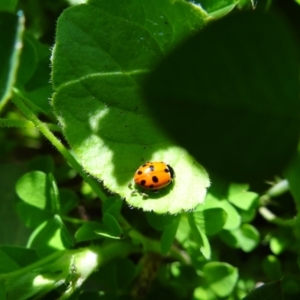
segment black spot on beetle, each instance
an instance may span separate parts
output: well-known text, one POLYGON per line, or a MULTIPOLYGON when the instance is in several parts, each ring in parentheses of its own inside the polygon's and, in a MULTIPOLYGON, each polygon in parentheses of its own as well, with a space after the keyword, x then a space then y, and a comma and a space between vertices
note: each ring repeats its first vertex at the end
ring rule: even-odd
POLYGON ((137 173, 139 175, 141 175, 143 173, 140 169, 137 173))
POLYGON ((148 186, 149 189, 153 189, 154 187, 154 185, 152 185, 148 186))
POLYGON ((140 184, 141 186, 145 186, 146 182, 146 180, 141 180, 140 184))
POLYGON ((158 183, 159 180, 157 176, 152 176, 152 180, 154 183, 158 183))
POLYGON ((152 172, 154 171, 154 167, 155 166, 151 165, 149 167, 152 172))

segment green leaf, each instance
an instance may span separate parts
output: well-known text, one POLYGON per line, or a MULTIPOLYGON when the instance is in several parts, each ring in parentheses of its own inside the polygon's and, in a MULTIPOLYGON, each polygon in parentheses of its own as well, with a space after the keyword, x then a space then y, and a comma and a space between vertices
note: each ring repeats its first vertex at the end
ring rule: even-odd
POLYGON ((0 218, 1 222, 0 231, 0 238, 1 244, 14 245, 18 245, 20 246, 25 244, 29 235, 30 235, 30 231, 25 227, 16 210, 16 204, 20 201, 16 195, 15 190, 15 185, 17 181, 23 173, 24 171, 20 164, 12 163, 3 163, 3 161, 0 165, 0 185, 1 197, 0 204, 0 218))
POLYGON ((248 252, 252 251, 258 244, 260 240, 260 236, 259 232, 255 227, 250 224, 244 224, 236 231, 238 240, 241 248, 243 251, 248 252))
POLYGON ((254 206, 258 204, 258 194, 253 192, 246 192, 245 190, 245 192, 229 195, 228 200, 237 207, 243 210, 248 210, 254 206))
POLYGON ((277 280, 281 278, 282 278, 281 264, 279 259, 276 256, 272 255, 268 255, 268 256, 264 258, 262 265, 263 269, 269 280, 277 280))
POLYGON ((203 274, 205 279, 209 286, 214 292, 216 294, 220 297, 225 297, 230 295, 234 288, 237 282, 238 277, 238 273, 237 268, 235 268, 229 264, 220 262, 209 262, 204 266, 203 270, 203 274))
POLYGON ((76 5, 80 4, 85 3, 88 1, 86 0, 67 0, 67 2, 71 5, 76 5))
POLYGON ((227 216, 226 222, 224 226, 223 227, 224 229, 229 230, 235 229, 239 227, 241 223, 241 219, 240 215, 232 204, 226 200, 218 200, 213 196, 209 193, 208 195, 205 202, 202 207, 199 208, 203 210, 217 208, 221 208, 226 212, 227 216))
POLYGON ((176 219, 177 219, 177 216, 167 214, 163 215, 160 215, 153 212, 147 212, 146 215, 147 220, 150 225, 155 229, 159 231, 162 231, 176 219))
POLYGON ((15 270, 19 269, 19 265, 6 253, 0 249, 0 273, 7 273, 15 271, 15 270))
POLYGON ((34 45, 30 39, 25 36, 24 38, 21 56, 20 57, 20 63, 19 65, 17 77, 16 84, 19 88, 22 88, 24 84, 28 81, 33 74, 36 68, 37 61, 37 57, 34 45))
POLYGON ((27 246, 31 248, 36 249, 39 256, 46 256, 58 250, 62 250, 68 248, 69 248, 73 245, 73 241, 67 230, 64 225, 59 216, 56 215, 51 219, 48 220, 43 223, 37 228, 35 230, 32 234, 28 242, 27 246))
POLYGON ((97 222, 87 222, 82 225, 77 231, 75 235, 76 241, 76 242, 80 242, 90 240, 103 238, 103 237, 115 239, 120 239, 122 236, 122 229, 115 218, 111 215, 107 213, 105 213, 103 219, 103 223, 97 222))
POLYGON ((147 78, 144 87, 144 94, 148 102, 148 107, 174 140, 184 147, 211 172, 233 181, 242 182, 265 179, 275 175, 287 165, 296 151, 299 139, 300 121, 298 50, 293 31, 281 17, 250 11, 233 14, 211 24, 188 40, 170 54, 147 78))
MULTIPOLYGON (((105 227, 110 236, 120 238, 122 234, 122 230, 116 219, 111 214, 107 213, 105 213, 103 217, 103 224, 105 227)), ((97 234, 97 231, 96 232, 97 234)))
POLYGON ((119 288, 123 288, 127 286, 134 278, 136 274, 136 267, 135 265, 130 259, 126 258, 121 258, 114 261, 115 267, 116 276, 117 284, 119 288))
POLYGON ((19 267, 24 267, 35 262, 37 260, 37 256, 35 251, 31 249, 19 247, 7 246, 1 246, 0 250, 4 253, 6 254, 17 263, 19 267))
POLYGON ((212 252, 211 248, 210 243, 207 236, 201 231, 198 232, 200 233, 202 240, 202 245, 200 247, 200 251, 206 260, 212 259, 211 258, 212 252))
POLYGON ((71 211, 76 208, 79 202, 79 200, 78 196, 74 191, 67 189, 59 189, 59 193, 61 201, 61 209, 60 207, 61 214, 67 214, 71 211))
POLYGON ((56 213, 60 212, 60 201, 58 188, 54 177, 52 173, 50 173, 48 174, 48 178, 49 180, 51 185, 50 188, 50 192, 51 204, 52 210, 55 214, 56 213))
POLYGON ((223 240, 227 243, 232 246, 241 248, 243 251, 248 252, 252 251, 258 244, 260 240, 260 236, 258 231, 255 227, 250 224, 242 224, 241 227, 235 230, 227 231, 222 232, 221 236, 223 240))
POLYGON ((217 0, 201 0, 201 5, 209 14, 211 16, 215 18, 219 18, 224 16, 230 12, 239 2, 240 1, 234 0, 227 0, 223 1, 217 0))
POLYGON ((21 12, 17 15, 5 12, 0 12, 0 38, 1 42, 0 51, 0 55, 2 62, 0 66, 0 111, 7 101, 8 101, 12 94, 12 88, 16 80, 16 77, 22 45, 22 36, 24 29, 24 18, 21 12))
POLYGON ((205 287, 200 287, 202 286, 198 287, 194 290, 193 298, 194 296, 193 300, 214 299, 215 297, 215 295, 212 290, 209 289, 205 287))
POLYGON ((52 217, 53 215, 50 211, 46 210, 42 210, 34 206, 28 204, 22 201, 21 201, 19 202, 18 202, 16 207, 19 215, 22 220, 27 227, 31 228, 35 228, 45 221, 52 217))
POLYGON ((201 8, 185 1, 157 0, 151 1, 143 0, 109 1, 99 0, 72 7, 64 11, 58 21, 56 43, 53 52, 53 69, 52 76, 55 92, 52 103, 67 140, 88 172, 102 181, 107 188, 125 198, 129 205, 158 213, 167 213, 175 214, 185 210, 191 210, 198 204, 203 202, 209 182, 207 172, 186 151, 173 143, 157 125, 150 116, 141 96, 141 84, 145 76, 161 58, 182 40, 204 26, 207 16, 201 8), (137 168, 147 160, 164 161, 174 168, 176 175, 175 183, 157 193, 148 192, 148 200, 139 194, 133 194, 128 185, 133 182, 133 176, 137 168))
POLYGON ((283 252, 283 251, 287 246, 289 242, 289 239, 281 235, 277 235, 279 236, 273 236, 270 241, 270 248, 273 253, 277 255, 283 252))
POLYGON ((241 210, 239 211, 241 218, 241 222, 244 223, 248 223, 252 222, 255 217, 257 213, 257 207, 258 201, 255 201, 254 204, 255 205, 249 208, 251 209, 245 210, 241 210))
POLYGON ((228 188, 228 197, 230 197, 230 195, 238 194, 248 191, 249 187, 249 184, 245 183, 241 184, 243 183, 237 183, 233 182, 235 183, 230 183, 229 187, 228 188))
POLYGON ((89 241, 87 240, 99 239, 103 237, 95 233, 97 231, 103 231, 104 229, 104 225, 98 222, 86 222, 79 228, 75 234, 76 242, 89 241))
POLYGON ((282 293, 281 281, 279 280, 280 281, 276 281, 264 284, 261 286, 253 290, 250 294, 246 296, 243 300, 282 300, 284 299, 282 293))
POLYGON ((239 248, 239 244, 237 238, 232 232, 227 230, 224 230, 220 232, 219 235, 222 241, 228 245, 234 248, 239 248))
POLYGON ((182 244, 186 243, 184 242, 189 242, 190 238, 189 236, 191 231, 191 230, 187 216, 183 215, 181 218, 176 234, 176 239, 182 244))
POLYGON ((31 37, 30 41, 35 51, 36 56, 36 60, 34 66, 34 72, 32 75, 22 88, 20 92, 21 92, 24 97, 28 99, 35 108, 36 112, 42 112, 46 114, 51 115, 52 113, 52 109, 49 102, 49 97, 50 99, 53 92, 52 86, 49 81, 49 74, 51 70, 49 65, 51 53, 49 46, 43 44, 39 42, 35 39, 31 37))
POLYGON ((52 213, 56 213, 59 212, 59 206, 58 193, 57 189, 56 184, 52 175, 44 173, 40 171, 34 171, 24 174, 18 181, 16 185, 16 191, 18 196, 26 203, 32 206, 41 210, 48 211, 52 213))
POLYGON ((36 261, 37 259, 36 252, 31 249, 9 246, 1 246, 0 249, 0 273, 7 273, 12 272, 32 263, 36 261))
POLYGON ((203 214, 205 222, 204 224, 205 232, 208 235, 213 235, 219 232, 224 226, 227 220, 227 215, 226 211, 220 208, 215 208, 213 209, 207 209, 203 211, 203 214))
POLYGON ((166 255, 169 251, 174 241, 179 224, 181 217, 181 215, 178 215, 171 223, 167 225, 163 231, 160 244, 161 248, 161 251, 163 255, 166 255))
POLYGON ((203 255, 207 260, 211 258, 211 249, 208 238, 207 237, 204 233, 204 231, 202 227, 196 222, 194 214, 189 213, 191 214, 188 214, 188 219, 190 226, 192 235, 194 238, 199 247, 201 252, 203 255))
POLYGON ((213 235, 220 231, 226 223, 227 217, 226 211, 220 208, 212 208, 210 209, 206 209, 202 211, 198 211, 193 213, 196 222, 204 231, 207 235, 213 235))
POLYGON ((220 202, 221 206, 225 211, 227 213, 227 217, 226 222, 223 228, 229 230, 237 228, 240 224, 241 223, 241 219, 240 216, 235 208, 227 201, 224 200, 220 202))
POLYGON ((120 197, 116 195, 117 196, 110 197, 108 201, 106 201, 103 203, 103 207, 102 209, 104 214, 107 213, 108 213, 116 218, 118 218, 120 215, 121 210, 123 202, 121 198, 120 200, 120 197))

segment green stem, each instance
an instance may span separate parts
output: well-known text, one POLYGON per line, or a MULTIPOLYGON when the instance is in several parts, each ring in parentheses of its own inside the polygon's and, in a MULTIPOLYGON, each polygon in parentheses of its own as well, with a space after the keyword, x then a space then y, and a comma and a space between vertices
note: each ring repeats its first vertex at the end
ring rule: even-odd
POLYGON ((289 191, 289 184, 288 180, 284 179, 271 186, 266 192, 266 193, 261 196, 260 195, 259 201, 262 206, 264 206, 271 202, 271 199, 282 195, 283 194, 289 191))
POLYGON ((289 219, 285 220, 274 215, 270 210, 265 207, 260 207, 259 210, 260 215, 265 219, 271 223, 281 226, 288 227, 292 227, 295 225, 296 219, 289 219))
MULTIPOLYGON (((35 126, 33 122, 27 120, 23 120, 4 118, 0 118, 0 127, 4 127, 23 128, 34 128, 35 126)), ((61 128, 58 125, 50 123, 45 123, 51 131, 60 132, 61 132, 61 128)))
MULTIPOLYGON (((33 123, 40 131, 57 149, 69 163, 82 177, 89 184, 93 190, 102 201, 106 201, 107 197, 101 189, 98 184, 95 180, 88 176, 88 174, 84 172, 81 166, 70 152, 66 148, 55 136, 49 129, 47 125, 39 120, 35 114, 25 105, 23 101, 24 97, 20 94, 18 90, 14 88, 13 90, 17 97, 13 97, 12 100, 15 104, 25 116, 25 117, 33 123)), ((29 101, 26 98, 25 101, 29 101)))
POLYGON ((66 222, 68 222, 74 224, 83 224, 87 222, 88 221, 84 220, 73 218, 66 216, 61 216, 61 219, 66 222))
POLYGON ((284 179, 274 185, 267 191, 267 195, 272 198, 275 197, 277 197, 289 191, 289 185, 288 180, 284 179))

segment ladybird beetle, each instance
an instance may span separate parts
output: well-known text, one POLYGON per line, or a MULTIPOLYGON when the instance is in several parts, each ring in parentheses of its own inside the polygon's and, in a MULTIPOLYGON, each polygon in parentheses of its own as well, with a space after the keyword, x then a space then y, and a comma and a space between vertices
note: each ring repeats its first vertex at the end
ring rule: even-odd
POLYGON ((156 191, 165 187, 169 185, 173 181, 174 175, 174 170, 167 164, 163 162, 152 162, 148 161, 137 169, 134 176, 134 182, 139 186, 145 189, 152 190, 156 191))

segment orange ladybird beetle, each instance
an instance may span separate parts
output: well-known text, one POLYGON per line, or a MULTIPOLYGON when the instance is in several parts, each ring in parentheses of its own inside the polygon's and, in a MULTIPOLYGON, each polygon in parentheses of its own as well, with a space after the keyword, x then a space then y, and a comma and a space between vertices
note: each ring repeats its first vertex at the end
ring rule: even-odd
POLYGON ((175 175, 173 170, 171 166, 163 162, 152 162, 148 161, 137 169, 134 176, 134 180, 135 184, 145 189, 156 191, 163 188, 167 186, 172 182, 175 175))

